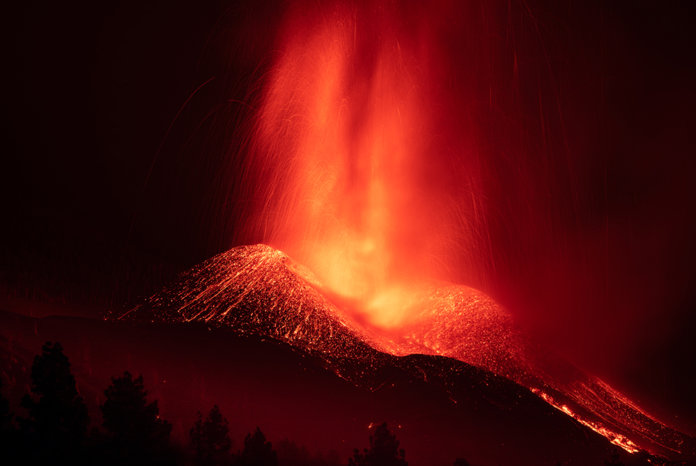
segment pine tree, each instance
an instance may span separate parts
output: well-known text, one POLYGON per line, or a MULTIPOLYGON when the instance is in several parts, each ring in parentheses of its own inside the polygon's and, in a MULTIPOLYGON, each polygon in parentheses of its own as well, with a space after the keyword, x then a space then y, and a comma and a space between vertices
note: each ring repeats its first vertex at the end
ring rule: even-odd
POLYGON ((166 421, 160 418, 157 401, 148 403, 142 375, 135 379, 126 371, 122 377, 112 378, 112 383, 105 391, 106 400, 101 407, 104 428, 107 432, 109 440, 109 446, 114 462, 121 464, 155 464, 168 463, 170 452, 169 438, 172 426, 166 421))
POLYGON ((278 462, 276 453, 273 449, 271 443, 266 440, 265 436, 257 426, 254 433, 247 434, 244 443, 244 448, 237 463, 241 466, 277 466, 278 462))
POLYGON ((71 372, 69 360, 64 354, 61 344, 48 342, 42 348, 42 353, 35 357, 31 371, 31 393, 24 396, 21 404, 29 412, 29 417, 20 421, 22 429, 28 440, 34 446, 29 453, 33 461, 42 462, 47 459, 78 462, 83 451, 89 419, 86 406, 77 390, 75 380, 71 372))
POLYGON ((369 438, 370 448, 365 450, 361 453, 356 449, 353 456, 348 462, 349 466, 407 466, 408 464, 405 459, 405 451, 399 448, 399 442, 396 437, 388 428, 387 424, 383 423, 375 429, 375 434, 369 438))
POLYGON ((198 414, 198 419, 194 426, 190 432, 191 444, 195 454, 196 464, 209 466, 229 464, 231 460, 230 450, 232 443, 229 436, 228 421, 222 415, 218 406, 215 404, 204 421, 200 412, 198 414))

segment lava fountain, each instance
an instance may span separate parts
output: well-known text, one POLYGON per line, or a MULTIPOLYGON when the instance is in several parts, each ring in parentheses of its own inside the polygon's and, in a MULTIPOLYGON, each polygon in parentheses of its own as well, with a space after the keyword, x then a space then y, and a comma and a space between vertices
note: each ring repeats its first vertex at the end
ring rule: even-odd
POLYGON ((262 182, 262 197, 254 208, 254 227, 263 240, 286 251, 313 270, 337 299, 362 313, 370 323, 382 327, 398 327, 407 319, 421 282, 445 277, 454 257, 452 243, 461 240, 461 198, 452 196, 451 186, 471 185, 472 173, 470 160, 462 155, 473 143, 458 135, 458 166, 452 166, 452 157, 442 157, 442 138, 433 103, 441 75, 430 37, 437 25, 417 20, 418 12, 399 13, 391 1, 373 5, 337 3, 317 12, 295 11, 281 36, 279 55, 259 111, 250 171, 255 174, 256 192, 262 182))
MULTIPOLYGON (((551 156, 553 119, 543 115, 542 92, 537 95, 543 144, 534 147, 523 134, 529 122, 513 123, 514 115, 499 115, 481 123, 481 107, 495 115, 505 96, 522 94, 500 91, 505 84, 518 85, 518 61, 515 47, 502 49, 491 25, 505 14, 481 5, 457 5, 457 16, 448 15, 456 2, 431 3, 359 2, 323 2, 310 10, 293 3, 279 36, 274 65, 267 74, 249 145, 240 197, 246 205, 246 242, 266 242, 275 248, 234 249, 202 265, 170 292, 152 298, 145 308, 159 319, 214 322, 226 325, 271 321, 271 336, 300 345, 333 337, 337 328, 375 349, 397 355, 413 353, 445 355, 508 377, 628 451, 638 451, 635 441, 679 453, 684 440, 602 381, 544 353, 519 335, 507 311, 478 290, 453 283, 467 279, 478 288, 499 258, 492 245, 501 243, 500 236, 491 238, 493 219, 522 245, 532 244, 541 255, 557 227, 545 201, 565 188, 575 202, 571 159, 551 156), (518 145, 540 150, 535 168, 526 167, 510 155, 518 145), (317 336, 319 325, 307 330, 306 309, 321 309, 322 320, 331 322, 327 336, 317 336), (468 29, 459 21, 475 16, 480 27, 468 29), (560 173, 549 187, 543 181, 547 172, 560 173), (288 257, 309 269, 297 274, 288 257), (498 169, 504 180, 490 183, 498 169), (502 205, 520 208, 491 212, 502 205), (501 122, 499 133, 490 128, 501 122)), ((503 241, 510 262, 515 262, 514 247, 503 241)), ((546 288, 553 295, 553 279, 546 288)))

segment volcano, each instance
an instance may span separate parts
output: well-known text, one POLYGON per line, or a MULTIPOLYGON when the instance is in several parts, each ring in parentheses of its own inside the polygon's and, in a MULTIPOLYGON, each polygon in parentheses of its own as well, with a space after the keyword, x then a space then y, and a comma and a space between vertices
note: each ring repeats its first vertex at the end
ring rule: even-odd
POLYGON ((119 320, 159 323, 200 325, 230 331, 239 336, 251 336, 287 344, 300 354, 320 360, 325 368, 357 387, 376 391, 386 382, 379 375, 387 367, 399 367, 426 384, 434 377, 443 381, 453 403, 467 402, 456 382, 457 364, 462 363, 488 375, 482 380, 506 379, 629 453, 642 452, 672 460, 694 458, 696 451, 694 439, 665 425, 600 379, 588 374, 529 339, 516 325, 510 313, 485 294, 465 286, 448 283, 430 283, 413 291, 408 300, 409 317, 397 327, 387 328, 374 325, 362 315, 356 304, 333 293, 324 286, 311 271, 294 261, 286 254, 269 246, 260 244, 233 248, 206 261, 183 274, 172 284, 121 316, 119 320))

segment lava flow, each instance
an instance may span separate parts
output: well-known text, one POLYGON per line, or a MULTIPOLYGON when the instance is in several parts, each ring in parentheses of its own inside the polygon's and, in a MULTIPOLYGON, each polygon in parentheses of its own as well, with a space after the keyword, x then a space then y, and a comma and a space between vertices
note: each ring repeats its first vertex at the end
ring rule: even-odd
MULTIPOLYGON (((628 451, 636 452, 639 444, 657 451, 679 451, 680 437, 599 380, 536 348, 519 335, 508 312, 483 293, 451 282, 482 275, 476 266, 495 267, 482 176, 486 168, 473 115, 466 112, 481 105, 479 74, 495 66, 493 57, 500 51, 487 24, 500 13, 482 6, 459 7, 458 17, 480 17, 485 27, 469 31, 446 13, 454 6, 442 1, 431 5, 339 1, 322 3, 313 11, 292 5, 279 37, 276 59, 266 78, 246 161, 241 197, 247 202, 247 227, 242 237, 280 248, 309 269, 301 271, 277 250, 260 247, 236 249, 215 258, 190 275, 171 292, 155 296, 146 307, 165 320, 203 320, 257 332, 259 324, 275 337, 329 354, 358 357, 365 345, 395 355, 419 353, 452 357, 512 379, 628 451), (453 51, 447 41, 456 36, 477 47, 453 51), (458 54, 456 70, 447 58, 458 54)), ((512 77, 518 76, 517 52, 513 50, 512 77)), ((488 87, 486 102, 492 108, 494 88, 488 87)))
MULTIPOLYGON (((293 5, 280 35, 275 63, 267 75, 250 140, 240 197, 248 204, 246 238, 273 245, 237 248, 216 257, 193 270, 171 288, 150 299, 136 314, 167 321, 203 321, 267 336, 338 359, 370 360, 375 350, 399 356, 415 353, 447 356, 504 376, 526 387, 557 408, 631 452, 642 448, 665 455, 689 450, 682 435, 659 423, 608 385, 528 342, 520 335, 507 311, 483 293, 451 282, 480 275, 476 265, 495 266, 481 173, 487 162, 479 149, 474 115, 466 112, 480 105, 480 83, 475 80, 495 48, 486 37, 470 40, 483 48, 455 52, 472 59, 472 71, 451 68, 447 60, 449 36, 472 34, 447 15, 448 2, 429 5, 338 1, 322 3, 313 12, 293 5), (454 82, 453 76, 468 77, 470 81, 454 82)), ((459 16, 482 14, 487 25, 486 8, 464 7, 459 16)), ((526 211, 517 215, 533 215, 534 200, 530 198, 526 211)), ((486 104, 493 107, 493 87, 488 87, 486 104)), ((510 73, 518 75, 516 51, 510 73)), ((540 188, 538 199, 550 196, 540 188)))
POLYGON ((241 333, 282 341, 301 351, 321 356, 336 373, 359 385, 383 353, 401 356, 416 354, 447 356, 507 378, 529 389, 545 401, 629 452, 634 453, 642 449, 669 458, 692 457, 696 452, 694 440, 667 427, 602 381, 583 372, 528 340, 515 326, 511 316, 488 296, 465 286, 441 283, 424 292, 409 325, 386 329, 360 320, 360 315, 333 300, 317 277, 282 252, 265 245, 236 247, 201 264, 182 275, 180 279, 122 317, 155 322, 203 322, 210 326, 220 326, 241 333), (346 371, 345 364, 359 369, 346 371))

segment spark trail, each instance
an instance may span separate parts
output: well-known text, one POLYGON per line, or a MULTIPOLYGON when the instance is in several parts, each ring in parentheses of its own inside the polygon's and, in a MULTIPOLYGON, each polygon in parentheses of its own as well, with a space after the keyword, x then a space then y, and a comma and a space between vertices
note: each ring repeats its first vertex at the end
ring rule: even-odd
POLYGON ((327 364, 340 374, 342 361, 358 361, 367 372, 380 353, 402 356, 416 353, 450 357, 510 379, 537 394, 543 400, 631 453, 643 449, 666 456, 694 455, 693 441, 660 423, 614 389, 526 339, 516 327, 509 312, 481 291, 451 282, 490 275, 499 257, 514 262, 517 252, 497 255, 489 221, 497 217, 503 238, 515 237, 507 252, 535 244, 532 254, 546 249, 557 227, 553 222, 555 187, 546 187, 558 163, 566 167, 570 199, 570 217, 577 203, 572 166, 563 152, 551 162, 540 82, 530 95, 539 94, 540 144, 527 138, 524 111, 494 116, 495 100, 525 101, 519 93, 502 87, 520 85, 517 47, 508 48, 509 11, 472 3, 458 8, 446 1, 422 3, 326 1, 311 11, 293 3, 278 39, 274 65, 266 77, 246 157, 239 197, 244 200, 246 211, 242 244, 260 242, 271 244, 235 248, 196 267, 169 288, 149 299, 133 316, 154 321, 203 322, 282 341, 325 357, 327 364), (513 176, 496 184, 491 182, 510 163, 513 176), (482 114, 494 121, 482 136, 482 114), (484 189, 485 181, 500 189, 484 189), (496 30, 496 20, 507 25, 496 30), (481 147, 487 136, 491 147, 481 147), (536 173, 524 165, 540 167, 536 173))
POLYGON ((411 317, 400 326, 386 329, 369 323, 356 311, 335 300, 315 275, 282 252, 265 245, 236 247, 203 263, 182 275, 180 279, 123 317, 156 322, 200 322, 232 329, 242 334, 249 334, 280 340, 301 350, 320 355, 335 372, 359 384, 359 376, 347 376, 342 368, 345 363, 357 364, 365 374, 369 373, 374 362, 383 353, 399 356, 418 354, 446 356, 503 376, 527 388, 548 403, 629 452, 643 450, 667 457, 690 457, 696 452, 693 440, 659 422, 627 398, 602 381, 583 372, 528 340, 517 328, 508 312, 483 293, 465 286, 441 283, 420 290, 416 304, 406 313, 411 317))

